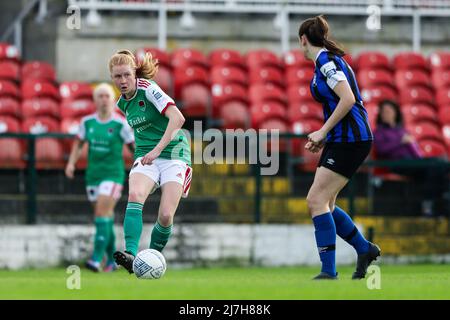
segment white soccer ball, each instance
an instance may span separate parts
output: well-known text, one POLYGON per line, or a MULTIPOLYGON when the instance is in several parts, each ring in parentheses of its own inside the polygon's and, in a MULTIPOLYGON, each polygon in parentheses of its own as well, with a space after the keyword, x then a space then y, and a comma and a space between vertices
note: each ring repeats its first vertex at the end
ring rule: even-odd
POLYGON ((157 279, 161 278, 164 274, 167 266, 166 261, 163 255, 159 251, 152 249, 145 249, 137 254, 133 262, 133 271, 137 278, 142 279, 157 279))

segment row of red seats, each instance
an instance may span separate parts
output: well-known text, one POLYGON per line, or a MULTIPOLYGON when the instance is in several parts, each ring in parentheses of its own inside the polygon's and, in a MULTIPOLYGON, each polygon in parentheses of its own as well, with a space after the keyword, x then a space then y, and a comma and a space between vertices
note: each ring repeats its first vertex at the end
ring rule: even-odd
POLYGON ((0 97, 9 97, 17 100, 37 98, 43 97, 50 98, 56 101, 65 100, 87 99, 91 99, 93 90, 91 84, 80 82, 65 82, 58 86, 56 83, 48 81, 45 79, 27 79, 23 81, 20 86, 12 81, 1 79, 0 75, 0 97))
MULTIPOLYGON (((35 152, 36 169, 62 169, 65 167, 70 151, 72 140, 62 140, 54 138, 49 138, 45 137, 36 139, 35 152)), ((0 138, 0 168, 15 168, 22 169, 27 166, 28 153, 27 155, 28 148, 27 143, 23 140, 15 138, 0 138)), ((77 168, 82 169, 86 168, 87 162, 87 145, 85 145, 82 151, 82 155, 77 163, 77 168)), ((133 156, 126 146, 124 146, 123 153, 127 167, 130 167, 133 161, 133 156)))

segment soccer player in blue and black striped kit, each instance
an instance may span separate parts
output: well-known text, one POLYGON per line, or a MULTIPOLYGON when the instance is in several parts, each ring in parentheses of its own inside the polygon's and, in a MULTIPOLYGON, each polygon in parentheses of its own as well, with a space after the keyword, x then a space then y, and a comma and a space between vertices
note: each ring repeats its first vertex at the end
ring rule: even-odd
POLYGON ((380 248, 365 239, 359 231, 348 214, 334 204, 337 196, 369 154, 373 138, 367 116, 353 71, 343 58, 345 53, 333 40, 329 39, 329 25, 322 15, 304 20, 299 29, 299 38, 300 46, 306 58, 315 62, 315 72, 310 86, 313 97, 323 105, 324 124, 320 130, 310 133, 305 148, 311 152, 316 153, 323 149, 315 175, 314 180, 307 197, 308 207, 314 223, 316 241, 322 265, 321 273, 313 279, 337 279, 337 275, 335 263, 335 246, 337 234, 354 247, 358 255, 356 270, 353 274, 352 279, 364 279, 368 267, 380 254, 380 248))

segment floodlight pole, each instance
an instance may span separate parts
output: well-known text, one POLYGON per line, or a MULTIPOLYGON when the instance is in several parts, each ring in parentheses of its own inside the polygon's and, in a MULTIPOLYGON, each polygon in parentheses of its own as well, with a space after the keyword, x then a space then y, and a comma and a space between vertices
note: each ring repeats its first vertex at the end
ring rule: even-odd
POLYGON ((420 52, 421 48, 421 18, 420 14, 418 10, 414 10, 413 17, 413 36, 412 34, 413 42, 413 51, 418 52, 420 52))
POLYGON ((167 48, 167 15, 166 0, 161 0, 159 8, 158 21, 158 48, 162 50, 166 50, 167 48))

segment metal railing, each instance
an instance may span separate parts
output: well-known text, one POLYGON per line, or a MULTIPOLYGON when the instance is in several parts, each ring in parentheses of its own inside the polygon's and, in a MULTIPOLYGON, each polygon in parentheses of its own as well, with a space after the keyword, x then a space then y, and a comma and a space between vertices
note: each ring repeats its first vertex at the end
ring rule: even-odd
MULTIPOLYGON (((0 138, 16 138, 26 140, 28 146, 26 162, 26 191, 27 197, 26 222, 29 224, 35 224, 37 220, 37 188, 36 149, 36 140, 42 138, 73 139, 75 135, 56 133, 30 134, 21 133, 1 133, 0 138)), ((443 166, 450 169, 450 163, 447 159, 427 158, 429 159, 409 160, 398 160, 394 161, 390 160, 367 160, 362 166, 366 168, 381 168, 406 167, 421 168, 433 166, 443 166)), ((263 177, 260 173, 261 169, 260 161, 253 165, 252 175, 255 182, 255 191, 253 195, 253 223, 259 223, 263 221, 261 203, 264 196, 262 190, 262 183, 263 177)), ((292 139, 304 139, 308 136, 305 134, 295 134, 285 133, 279 135, 280 141, 285 140, 288 147, 286 151, 287 157, 285 165, 287 166, 287 176, 292 184, 294 175, 293 172, 293 167, 298 164, 304 162, 303 158, 299 156, 294 156, 292 151, 292 139)), ((347 187, 348 212, 352 217, 355 213, 355 195, 357 190, 355 186, 355 182, 352 178, 347 187)), ((249 144, 259 146, 259 135, 256 135, 256 141, 249 141, 249 144)), ((368 176, 369 176, 368 183, 370 184, 373 173, 369 169, 368 176)))
POLYGON ((106 0, 68 0, 69 4, 83 10, 89 10, 89 15, 99 17, 98 11, 106 10, 127 11, 151 11, 158 12, 158 45, 160 49, 166 49, 167 39, 167 12, 183 12, 192 21, 192 12, 247 13, 274 14, 277 27, 279 27, 281 52, 287 52, 290 48, 290 40, 289 19, 292 14, 315 15, 320 13, 330 15, 352 15, 372 17, 377 19, 381 16, 404 16, 411 17, 412 28, 412 46, 414 51, 421 51, 421 18, 425 16, 450 17, 450 0, 444 0, 358 0, 319 0, 315 1, 307 0, 253 0, 186 0, 182 1, 156 0, 144 2, 126 2, 106 0))

